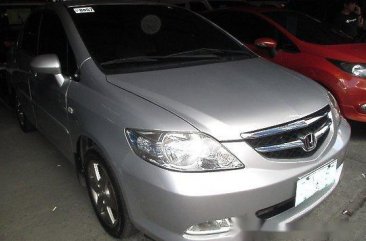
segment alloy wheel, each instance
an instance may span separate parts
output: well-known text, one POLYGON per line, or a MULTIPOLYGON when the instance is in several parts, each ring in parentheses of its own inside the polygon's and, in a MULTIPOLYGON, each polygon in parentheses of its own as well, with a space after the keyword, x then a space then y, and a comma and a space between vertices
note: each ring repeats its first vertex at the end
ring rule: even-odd
POLYGON ((110 178, 105 168, 101 164, 96 161, 90 161, 88 165, 87 175, 89 186, 90 192, 92 197, 92 201, 94 205, 97 212, 104 224, 111 228, 117 226, 120 221, 120 217, 118 207, 116 194, 114 189, 110 178))
POLYGON ((19 99, 17 97, 16 108, 16 113, 19 123, 21 126, 25 126, 25 115, 22 104, 21 104, 19 99))

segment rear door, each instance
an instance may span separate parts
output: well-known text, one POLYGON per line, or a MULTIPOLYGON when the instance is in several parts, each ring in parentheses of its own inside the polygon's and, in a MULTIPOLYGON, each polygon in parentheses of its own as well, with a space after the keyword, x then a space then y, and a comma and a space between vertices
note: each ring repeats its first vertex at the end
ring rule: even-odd
POLYGON ((33 105, 33 97, 30 90, 30 80, 33 76, 30 66, 31 60, 37 55, 38 47, 38 39, 39 29, 42 13, 38 12, 31 15, 27 21, 24 27, 22 34, 21 40, 15 53, 15 61, 14 65, 16 66, 12 74, 12 81, 17 90, 17 95, 23 106, 24 111, 28 119, 36 126, 36 120, 33 105))

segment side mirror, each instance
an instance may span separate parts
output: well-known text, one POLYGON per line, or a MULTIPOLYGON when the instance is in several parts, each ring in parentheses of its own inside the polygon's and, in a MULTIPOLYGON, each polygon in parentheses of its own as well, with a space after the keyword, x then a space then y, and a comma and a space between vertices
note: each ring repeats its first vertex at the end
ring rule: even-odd
POLYGON ((255 46, 259 48, 261 48, 268 49, 272 57, 274 57, 276 55, 277 41, 271 38, 260 38, 256 40, 255 41, 255 46))
POLYGON ((262 48, 275 49, 277 46, 277 41, 273 40, 275 39, 269 38, 260 38, 256 40, 255 41, 255 45, 258 47, 262 48))
POLYGON ((37 56, 32 60, 30 64, 32 71, 36 73, 49 74, 54 75, 59 86, 61 87, 63 84, 65 80, 61 72, 61 65, 58 57, 54 54, 44 54, 46 55, 41 55, 37 56))

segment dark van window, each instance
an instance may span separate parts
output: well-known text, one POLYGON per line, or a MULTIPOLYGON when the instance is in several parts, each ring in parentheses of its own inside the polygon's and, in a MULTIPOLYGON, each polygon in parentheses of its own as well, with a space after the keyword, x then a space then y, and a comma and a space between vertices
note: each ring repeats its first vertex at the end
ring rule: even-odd
POLYGON ((37 13, 30 16, 26 24, 25 25, 23 33, 21 45, 21 49, 25 51, 28 55, 33 56, 37 54, 38 45, 37 47, 38 35, 39 28, 41 17, 41 13, 37 13))

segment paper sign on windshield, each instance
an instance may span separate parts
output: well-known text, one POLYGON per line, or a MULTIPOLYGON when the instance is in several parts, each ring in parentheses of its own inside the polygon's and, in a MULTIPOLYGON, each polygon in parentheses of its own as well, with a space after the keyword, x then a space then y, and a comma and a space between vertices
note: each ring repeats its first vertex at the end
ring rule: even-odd
POLYGON ((91 13, 95 12, 93 8, 91 7, 84 7, 82 8, 74 8, 75 13, 79 14, 82 13, 91 13))

